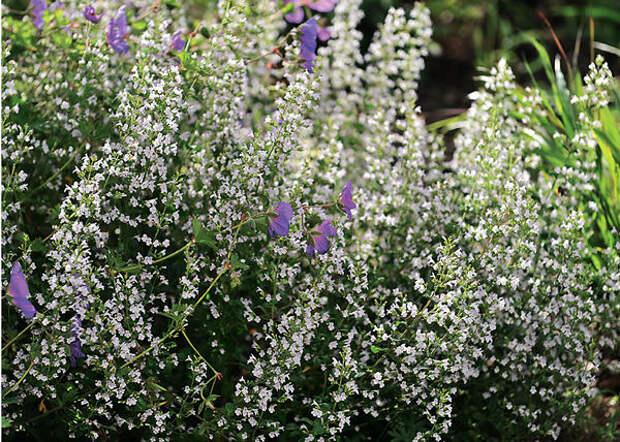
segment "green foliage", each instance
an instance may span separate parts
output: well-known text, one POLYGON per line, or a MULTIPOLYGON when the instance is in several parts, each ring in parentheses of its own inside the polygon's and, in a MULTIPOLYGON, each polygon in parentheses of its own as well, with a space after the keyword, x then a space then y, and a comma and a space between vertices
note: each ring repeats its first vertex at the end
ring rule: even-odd
MULTIPOLYGON (((611 77, 609 72, 600 72, 598 84, 604 84, 611 90, 601 91, 602 95, 590 99, 586 95, 592 93, 593 77, 584 89, 579 72, 572 73, 570 66, 566 66, 569 76, 566 82, 560 58, 556 57, 553 67, 548 51, 536 40, 530 39, 537 52, 547 78, 550 91, 531 77, 541 99, 540 108, 525 115, 516 115, 520 119, 534 117, 538 125, 531 136, 542 141, 535 152, 543 158, 538 172, 554 177, 565 167, 580 167, 583 161, 595 161, 596 179, 591 182, 592 188, 583 188, 578 195, 585 213, 590 215, 589 223, 592 235, 588 240, 593 249, 592 259, 599 268, 600 262, 597 256, 603 248, 614 248, 620 229, 620 166, 620 106, 618 85, 611 77), (597 210, 591 210, 587 208, 589 202, 595 202, 597 210), (597 142, 588 144, 583 142, 582 137, 587 137, 597 142)), ((527 107, 524 95, 517 91, 516 97, 527 107)), ((600 68, 603 60, 599 58, 593 68, 600 68)))

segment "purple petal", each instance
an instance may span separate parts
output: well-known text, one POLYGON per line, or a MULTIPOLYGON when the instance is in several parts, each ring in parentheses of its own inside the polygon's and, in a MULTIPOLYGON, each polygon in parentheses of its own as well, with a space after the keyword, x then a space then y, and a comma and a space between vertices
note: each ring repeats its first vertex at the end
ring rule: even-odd
POLYGON ((42 16, 35 16, 33 19, 33 23, 36 28, 41 30, 44 27, 45 21, 42 16))
POLYGON ((45 22, 43 15, 47 8, 46 0, 31 0, 29 5, 33 8, 32 12, 33 16, 33 22, 34 26, 38 29, 43 29, 45 22))
POLYGON ((343 209, 347 215, 350 220, 352 219, 351 209, 357 208, 357 205, 353 202, 352 197, 352 185, 350 181, 347 181, 346 185, 345 185, 341 194, 340 202, 343 206, 343 209))
POLYGON ((15 262, 12 268, 8 291, 12 298, 13 304, 18 307, 27 318, 32 319, 37 313, 35 308, 28 299, 29 295, 29 289, 23 272, 19 262, 15 262))
POLYGON ((126 6, 122 6, 118 11, 115 17, 111 18, 107 28, 106 36, 109 44, 117 53, 122 54, 128 52, 129 48, 126 38, 129 34, 129 28, 126 16, 126 6))
POLYGON ((315 247, 318 254, 322 254, 326 253, 329 249, 330 247, 330 243, 326 235, 316 235, 318 236, 313 236, 314 243, 314 247, 315 247))
POLYGON ((278 236, 286 236, 289 232, 289 223, 285 220, 280 217, 270 218, 269 223, 270 221, 270 233, 273 237, 278 236))
POLYGON ((182 34, 180 30, 174 33, 172 37, 172 41, 171 45, 173 50, 178 52, 182 51, 185 47, 185 40, 182 36, 182 34))
POLYGON ((85 355, 81 349, 81 341, 77 337, 69 344, 70 350, 70 363, 72 367, 77 367, 77 359, 81 359, 85 357, 85 355))
POLYGON ((313 250, 316 249, 317 254, 322 254, 327 252, 330 247, 330 243, 328 239, 329 236, 333 236, 337 234, 336 230, 331 223, 332 219, 333 218, 329 218, 316 228, 322 234, 318 235, 313 235, 312 238, 314 243, 313 246, 313 250))
POLYGON ((55 11, 61 9, 65 7, 65 4, 62 2, 55 1, 49 6, 49 10, 51 11, 55 11))
POLYGON ((286 236, 289 232, 290 221, 293 215, 293 211, 291 205, 285 202, 279 202, 273 211, 279 215, 276 217, 269 217, 269 232, 272 237, 279 236, 286 236))
MULTIPOLYGON (((298 24, 302 22, 304 17, 304 13, 301 7, 297 6, 296 6, 293 12, 289 13, 285 15, 285 18, 289 23, 298 24)), ((286 3, 293 3, 290 0, 285 2, 286 3)))
POLYGON ((316 11, 323 12, 329 12, 333 10, 337 1, 338 0, 318 0, 318 1, 309 4, 310 8, 316 11))
POLYGON ((94 7, 89 5, 90 6, 86 6, 83 12, 83 15, 85 18, 93 23, 98 23, 101 19, 105 13, 105 11, 101 11, 103 12, 97 16, 95 12, 96 12, 94 7))
POLYGON ((277 213, 285 218, 286 218, 288 222, 293 216, 293 211, 292 207, 289 203, 283 202, 279 202, 274 210, 277 213))
POLYGON ((337 232, 333 225, 331 224, 332 218, 328 218, 330 219, 325 220, 322 224, 317 227, 317 230, 327 236, 333 236, 337 235, 337 232))
POLYGON ((317 31, 317 35, 318 39, 322 41, 326 41, 331 37, 331 33, 330 28, 323 28, 319 27, 317 31))
POLYGON ((315 257, 315 249, 313 245, 309 244, 308 244, 305 251, 307 255, 312 256, 310 257, 315 257))
POLYGON ((315 50, 317 45, 316 41, 318 24, 316 18, 313 17, 301 26, 301 58, 305 61, 303 65, 309 72, 313 73, 313 62, 316 58, 315 50))

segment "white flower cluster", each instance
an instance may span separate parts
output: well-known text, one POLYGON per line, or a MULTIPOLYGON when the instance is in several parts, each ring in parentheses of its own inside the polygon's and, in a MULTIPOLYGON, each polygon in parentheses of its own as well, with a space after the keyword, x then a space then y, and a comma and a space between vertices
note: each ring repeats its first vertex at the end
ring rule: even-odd
MULTIPOLYGON (((10 343, 3 350, 3 416, 11 422, 4 434, 20 436, 52 424, 67 438, 97 438, 122 432, 147 440, 170 440, 189 433, 214 439, 266 440, 281 437, 307 441, 344 439, 360 434, 372 440, 383 434, 414 440, 449 440, 455 434, 479 431, 511 437, 554 437, 575 423, 595 391, 598 371, 619 364, 608 356, 617 350, 620 282, 620 239, 597 256, 597 268, 589 258, 587 217, 599 207, 583 201, 595 179, 595 129, 600 126, 592 110, 608 105, 611 73, 600 59, 585 78, 584 94, 571 101, 584 107, 581 125, 569 137, 559 131, 551 137, 576 152, 573 163, 558 166, 553 175, 541 172, 540 146, 546 142, 537 119, 544 97, 531 88, 518 100, 511 70, 503 61, 486 75, 457 138, 455 158, 446 163, 442 139, 426 131, 416 92, 431 36, 430 12, 419 3, 409 11, 391 9, 364 56, 360 52, 361 0, 339 0, 330 19, 331 39, 319 48, 316 71, 310 74, 300 63, 299 28, 287 27, 277 1, 222 1, 190 30, 189 10, 134 1, 128 17, 134 29, 128 37, 130 54, 116 54, 106 42, 107 15, 98 23, 87 23, 78 12, 86 5, 70 0, 36 32, 27 18, 12 25, 32 27, 25 40, 14 40, 3 53, 2 282, 6 299, 13 261, 21 262, 38 315, 28 325, 15 306, 3 303, 3 334, 10 343), (326 218, 337 228, 328 252, 311 258, 303 252, 326 218), (281 200, 294 206, 288 236, 269 235, 268 224, 281 200), (353 181, 353 220, 338 210, 346 180, 353 181), (180 28, 189 41, 185 50, 171 53, 172 34, 180 28), (84 358, 74 350, 77 335, 84 358)), ((114 15, 118 5, 107 0, 96 5, 114 15)))

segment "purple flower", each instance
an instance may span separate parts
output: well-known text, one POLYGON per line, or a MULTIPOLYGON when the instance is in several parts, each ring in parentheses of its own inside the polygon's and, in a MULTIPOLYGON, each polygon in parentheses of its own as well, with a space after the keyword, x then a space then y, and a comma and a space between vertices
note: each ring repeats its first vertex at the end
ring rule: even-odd
POLYGON ((13 304, 20 309, 27 318, 32 319, 37 313, 36 309, 28 299, 29 295, 29 289, 23 272, 19 262, 15 262, 12 268, 8 291, 12 298, 13 304))
POLYGON ((50 12, 62 9, 66 6, 65 5, 63 2, 56 1, 51 4, 50 3, 49 10, 50 12))
POLYGON ((358 206, 353 202, 352 197, 352 185, 350 181, 347 181, 346 185, 345 185, 341 194, 340 201, 339 201, 342 206, 350 221, 352 219, 352 215, 351 210, 358 206))
POLYGON ((301 58, 306 61, 302 64, 309 72, 313 73, 313 63, 316 58, 315 50, 317 45, 316 42, 318 25, 315 17, 313 17, 301 26, 301 58))
POLYGON ((333 10, 338 0, 318 0, 318 1, 310 3, 309 6, 312 9, 319 12, 329 12, 333 10))
POLYGON ((304 12, 300 5, 307 5, 312 9, 319 12, 329 12, 333 10, 338 0, 320 0, 315 2, 311 2, 308 0, 284 0, 285 4, 294 3, 295 7, 294 11, 290 13, 285 15, 285 19, 290 23, 298 24, 302 22, 304 17, 304 12))
POLYGON ((81 321, 79 315, 76 313, 73 319, 74 323, 71 328, 74 339, 69 345, 70 349, 70 363, 72 367, 77 367, 77 359, 81 359, 85 357, 85 355, 81 349, 81 342, 79 338, 78 331, 81 327, 81 321))
POLYGON ((331 33, 330 28, 324 28, 318 27, 317 34, 318 39, 322 41, 326 41, 331 37, 331 33))
POLYGON ((273 217, 269 216, 269 224, 268 228, 269 232, 272 237, 281 236, 285 236, 289 233, 289 229, 290 221, 293 215, 293 211, 291 205, 285 202, 278 202, 274 210, 274 212, 279 216, 273 217))
MULTIPOLYGON (((301 23, 304 17, 304 13, 301 7, 297 6, 296 5, 294 11, 290 13, 285 15, 285 19, 290 23, 292 23, 296 24, 301 23)), ((298 3, 293 0, 285 0, 285 4, 292 3, 298 3)))
POLYGON ((33 23, 36 28, 41 30, 44 27, 45 21, 43 17, 44 13, 47 9, 47 5, 46 0, 31 0, 29 5, 33 8, 32 12, 33 16, 33 23))
POLYGON ((102 16, 106 13, 103 10, 100 15, 97 16, 95 12, 95 8, 94 7, 89 5, 90 6, 86 6, 83 12, 83 15, 85 18, 93 23, 97 23, 101 20, 102 16))
POLYGON ((332 219, 333 218, 329 218, 316 228, 319 234, 311 234, 312 239, 312 243, 309 243, 306 248, 306 252, 309 256, 314 257, 315 253, 322 254, 326 253, 330 247, 330 243, 328 239, 329 236, 334 236, 338 233, 331 223, 332 219))
POLYGON ((126 16, 126 6, 119 7, 119 9, 115 17, 111 18, 107 28, 106 36, 109 44, 118 54, 125 54, 130 49, 126 40, 129 34, 129 28, 126 16))
POLYGON ((185 47, 185 40, 182 35, 181 31, 177 31, 173 34, 171 44, 173 50, 178 52, 182 51, 185 47))

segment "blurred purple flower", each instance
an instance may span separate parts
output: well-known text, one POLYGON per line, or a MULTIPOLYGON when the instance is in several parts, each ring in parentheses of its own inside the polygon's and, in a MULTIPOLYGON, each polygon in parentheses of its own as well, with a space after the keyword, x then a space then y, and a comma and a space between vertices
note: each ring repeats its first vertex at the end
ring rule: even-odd
POLYGON ((318 1, 310 3, 308 6, 312 9, 319 12, 329 12, 333 10, 338 0, 318 0, 318 1))
POLYGON ((36 28, 41 30, 44 27, 45 21, 43 17, 44 13, 47 9, 47 5, 46 0, 31 0, 29 5, 33 8, 32 12, 33 16, 33 23, 36 28))
POLYGON ((314 16, 301 26, 301 58, 306 61, 302 64, 309 72, 313 73, 313 63, 316 58, 315 52, 317 44, 316 42, 318 25, 315 17, 314 16))
POLYGON ((314 257, 315 253, 322 254, 326 253, 330 247, 330 243, 328 239, 329 236, 334 236, 338 233, 331 223, 332 219, 333 218, 329 218, 315 229, 321 234, 311 234, 312 239, 312 243, 309 243, 306 248, 306 252, 309 256, 314 257))
POLYGON ((11 295, 13 304, 20 309, 27 318, 32 319, 37 313, 36 309, 28 299, 29 295, 29 289, 23 272, 19 262, 15 262, 13 266, 9 283, 8 293, 11 295))
POLYGON ((177 31, 173 34, 172 39, 171 45, 173 50, 178 52, 182 51, 185 47, 185 40, 182 35, 181 30, 177 31))
POLYGON ((126 6, 119 7, 119 9, 115 17, 111 18, 107 28, 106 36, 109 44, 118 54, 125 54, 130 49, 126 40, 129 34, 129 28, 126 16, 126 6))
POLYGON ((331 32, 330 28, 324 28, 318 27, 317 34, 318 39, 324 42, 328 40, 331 36, 331 32))
POLYGON ((351 181, 347 181, 346 185, 345 185, 341 194, 340 201, 342 205, 345 212, 350 220, 352 219, 352 215, 351 210, 358 206, 353 202, 352 197, 352 186, 351 181))
POLYGON ((101 19, 105 13, 105 11, 102 11, 100 15, 96 16, 96 12, 94 7, 89 5, 90 6, 86 6, 83 12, 83 15, 85 18, 93 23, 98 23, 101 19))
POLYGON ((293 211, 291 205, 285 202, 278 202, 274 210, 274 212, 279 215, 275 217, 269 217, 269 224, 268 228, 269 232, 272 237, 281 236, 285 236, 289 233, 289 229, 290 221, 293 215, 293 211))
MULTIPOLYGON (((296 24, 301 23, 302 20, 303 22, 304 14, 303 9, 299 6, 295 6, 295 7, 294 11, 290 13, 285 15, 285 19, 290 23, 292 23, 296 24)), ((284 3, 287 4, 292 3, 296 4, 299 3, 292 0, 285 0, 284 3)))
POLYGON ((48 9, 51 12, 61 9, 65 7, 65 4, 62 2, 54 1, 56 2, 51 3, 48 9))
POLYGON ((302 22, 304 17, 304 13, 301 6, 304 5, 309 6, 309 8, 319 12, 329 12, 333 10, 338 0, 321 0, 314 2, 307 0, 284 0, 285 4, 293 3, 295 7, 294 11, 290 13, 285 15, 285 19, 290 23, 298 24, 302 22))

